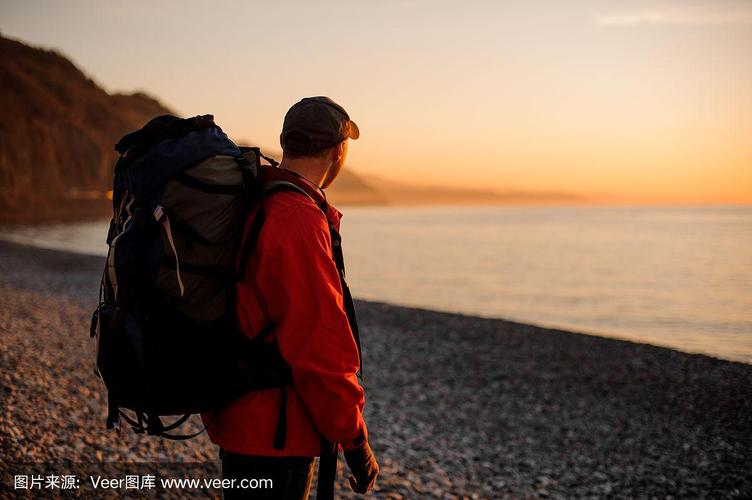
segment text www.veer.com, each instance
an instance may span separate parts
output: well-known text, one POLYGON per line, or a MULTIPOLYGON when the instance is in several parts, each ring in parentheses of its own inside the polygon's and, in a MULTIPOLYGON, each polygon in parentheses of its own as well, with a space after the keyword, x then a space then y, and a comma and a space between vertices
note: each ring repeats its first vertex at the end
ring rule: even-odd
POLYGON ((232 478, 220 479, 216 478, 210 479, 205 478, 201 479, 193 478, 160 478, 162 488, 169 489, 175 488, 182 489, 196 489, 203 488, 226 489, 273 489, 273 483, 272 479, 241 478, 241 479, 232 478))

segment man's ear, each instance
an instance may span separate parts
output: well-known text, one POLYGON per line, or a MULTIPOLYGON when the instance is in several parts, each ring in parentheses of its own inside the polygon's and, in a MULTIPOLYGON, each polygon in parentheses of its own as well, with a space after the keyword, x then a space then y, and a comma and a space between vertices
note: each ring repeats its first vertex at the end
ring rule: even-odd
POLYGON ((344 155, 346 150, 346 143, 347 139, 346 139, 337 144, 337 145, 334 149, 334 154, 333 161, 336 162, 340 160, 344 155))
POLYGON ((284 134, 280 133, 279 142, 280 142, 280 146, 281 146, 283 150, 284 148, 283 139, 283 135, 284 134))

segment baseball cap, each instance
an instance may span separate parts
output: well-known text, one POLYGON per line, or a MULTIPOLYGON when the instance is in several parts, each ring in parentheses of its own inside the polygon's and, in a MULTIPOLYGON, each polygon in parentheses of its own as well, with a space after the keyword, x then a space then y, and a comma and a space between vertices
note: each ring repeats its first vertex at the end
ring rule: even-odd
POLYGON ((359 139, 359 128, 350 118, 345 109, 328 97, 322 96, 304 98, 289 109, 284 119, 282 131, 282 144, 284 149, 300 153, 310 153, 329 148, 346 139, 359 139))

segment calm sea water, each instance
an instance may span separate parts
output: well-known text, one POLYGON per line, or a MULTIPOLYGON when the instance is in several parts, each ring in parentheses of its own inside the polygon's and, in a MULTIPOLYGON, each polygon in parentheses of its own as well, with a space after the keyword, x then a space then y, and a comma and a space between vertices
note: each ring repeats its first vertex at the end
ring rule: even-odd
MULTIPOLYGON (((509 319, 656 344, 752 363, 752 205, 696 208, 658 207, 437 207, 423 208, 345 207, 342 230, 351 288, 357 297, 407 305, 509 319)), ((106 222, 4 230, 0 236, 27 243, 101 255, 107 251, 103 241, 106 222)))

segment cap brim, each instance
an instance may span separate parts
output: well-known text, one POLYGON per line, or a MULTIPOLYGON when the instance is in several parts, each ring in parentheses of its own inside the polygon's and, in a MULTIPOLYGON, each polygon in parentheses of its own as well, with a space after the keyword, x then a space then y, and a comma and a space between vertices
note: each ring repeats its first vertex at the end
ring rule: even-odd
POLYGON ((360 135, 359 128, 355 122, 351 120, 349 120, 349 130, 348 137, 355 140, 359 138, 360 135))

